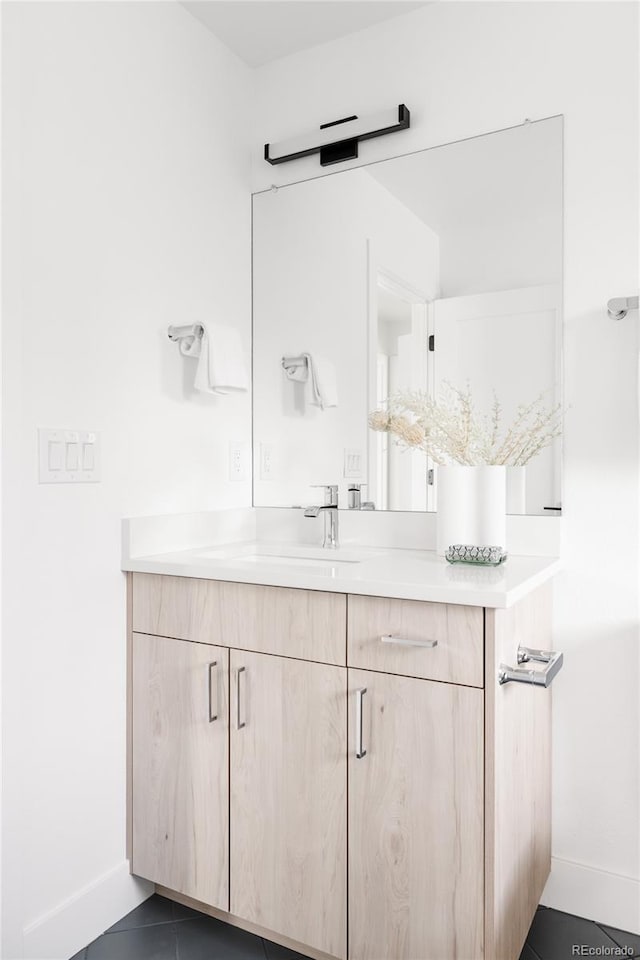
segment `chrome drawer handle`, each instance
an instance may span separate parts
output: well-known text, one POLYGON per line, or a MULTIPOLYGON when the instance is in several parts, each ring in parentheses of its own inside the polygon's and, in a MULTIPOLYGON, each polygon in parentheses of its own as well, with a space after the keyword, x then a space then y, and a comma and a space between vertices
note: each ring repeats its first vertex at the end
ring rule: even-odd
POLYGON ((366 750, 363 745, 363 704, 364 696, 367 692, 367 688, 362 688, 356 691, 356 750, 355 755, 357 759, 361 759, 366 756, 366 750))
POLYGON ((217 671, 215 676, 216 700, 216 707, 214 713, 213 702, 212 688, 214 684, 214 670, 217 666, 217 662, 213 661, 208 664, 208 719, 210 723, 218 719, 217 692, 217 671))
POLYGON ((246 672, 246 668, 244 666, 238 668, 237 675, 237 730, 243 729, 246 725, 246 720, 242 720, 241 701, 241 675, 246 672))
POLYGON ((523 647, 519 647, 517 656, 518 664, 524 664, 529 662, 542 663, 546 665, 544 669, 539 670, 529 669, 523 666, 511 667, 504 664, 500 664, 498 675, 498 681, 501 685, 511 681, 526 683, 541 686, 545 688, 549 687, 555 677, 563 666, 563 652, 545 651, 523 647))
POLYGON ((397 637, 390 635, 382 635, 380 639, 382 643, 392 644, 400 646, 418 647, 427 648, 433 648, 437 646, 438 642, 436 639, 418 640, 414 640, 397 637))

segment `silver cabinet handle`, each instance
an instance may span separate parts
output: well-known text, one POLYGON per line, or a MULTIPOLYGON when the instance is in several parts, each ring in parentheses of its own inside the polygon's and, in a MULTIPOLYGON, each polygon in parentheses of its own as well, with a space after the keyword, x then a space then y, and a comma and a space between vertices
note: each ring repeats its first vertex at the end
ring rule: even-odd
POLYGON ((356 750, 355 755, 358 760, 365 757, 367 752, 363 745, 363 704, 364 696, 367 692, 367 688, 362 688, 356 691, 356 750))
POLYGON ((414 640, 397 637, 391 635, 382 635, 380 639, 382 643, 393 644, 401 646, 419 647, 428 648, 433 648, 437 646, 438 641, 434 639, 420 640, 414 640))
POLYGON ((208 664, 208 719, 210 723, 218 719, 217 675, 217 670, 216 672, 214 681, 214 671, 217 666, 217 661, 213 661, 208 664), (215 712, 214 714, 212 689, 215 682, 216 694, 216 703, 215 712))
POLYGON ((518 664, 532 662, 546 664, 545 668, 541 670, 530 669, 523 666, 511 667, 504 664, 500 664, 498 675, 498 681, 501 685, 511 681, 526 683, 541 686, 545 688, 549 687, 554 678, 563 666, 563 652, 536 650, 524 647, 520 647, 517 654, 518 664))
POLYGON ((237 673, 237 729, 239 730, 246 726, 246 721, 242 719, 241 702, 241 675, 246 672, 246 667, 239 667, 237 673))

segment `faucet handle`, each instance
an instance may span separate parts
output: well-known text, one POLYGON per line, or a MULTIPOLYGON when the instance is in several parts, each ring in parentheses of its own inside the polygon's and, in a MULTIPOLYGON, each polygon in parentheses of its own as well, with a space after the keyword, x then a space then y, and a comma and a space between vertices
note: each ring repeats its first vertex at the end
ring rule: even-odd
POLYGON ((352 510, 356 509, 358 510, 362 508, 362 503, 361 496, 362 488, 367 486, 367 482, 354 482, 350 481, 348 485, 348 508, 352 510))
POLYGON ((338 484, 312 484, 311 487, 324 489, 324 506, 338 506, 338 484))

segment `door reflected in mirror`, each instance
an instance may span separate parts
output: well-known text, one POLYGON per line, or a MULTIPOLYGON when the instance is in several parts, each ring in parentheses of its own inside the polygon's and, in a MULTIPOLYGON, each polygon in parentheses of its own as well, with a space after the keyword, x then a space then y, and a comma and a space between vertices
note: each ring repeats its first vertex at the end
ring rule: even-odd
MULTIPOLYGON (((389 397, 401 391, 427 391, 429 383, 428 367, 428 306, 430 301, 428 293, 414 289, 407 283, 370 261, 369 270, 375 272, 375 287, 371 301, 371 321, 370 340, 375 350, 372 368, 369 373, 369 410, 384 409, 389 397)), ((369 435, 369 497, 380 510, 428 510, 428 468, 425 456, 420 450, 404 450, 392 440, 388 433, 377 432, 369 435)))
MULTIPOLYGON (((501 404, 501 428, 506 430, 522 408, 540 397, 549 410, 561 402, 562 293, 562 118, 554 118, 256 194, 253 199, 253 273, 254 503, 258 506, 301 506, 317 501, 312 484, 339 483, 341 507, 347 507, 349 486, 362 485, 361 501, 381 510, 434 510, 437 506, 437 460, 421 449, 409 449, 391 433, 368 429, 369 413, 386 410, 398 393, 436 399, 452 387, 471 394, 476 412, 490 417, 496 396, 501 404)), ((560 442, 557 438, 523 467, 516 466, 517 450, 507 462, 507 512, 557 516, 561 505, 560 442)))

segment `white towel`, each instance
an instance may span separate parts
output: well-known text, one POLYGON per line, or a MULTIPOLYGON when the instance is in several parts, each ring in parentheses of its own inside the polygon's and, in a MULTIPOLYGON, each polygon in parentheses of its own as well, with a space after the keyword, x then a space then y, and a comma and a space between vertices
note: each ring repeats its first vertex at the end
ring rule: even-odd
POLYGON ((327 359, 307 353, 299 354, 305 362, 296 364, 289 362, 284 357, 282 362, 287 378, 295 382, 309 382, 310 402, 324 410, 329 407, 334 407, 338 406, 337 387, 337 378, 334 364, 327 359))
POLYGON ((329 407, 337 407, 338 403, 337 388, 337 378, 335 366, 330 360, 317 356, 310 357, 309 365, 311 390, 311 402, 323 410, 329 407))
POLYGON ((201 324, 203 331, 202 338, 194 337, 185 338, 179 342, 182 355, 199 358, 194 384, 196 390, 222 396, 231 392, 243 392, 248 390, 248 378, 243 349, 239 333, 234 328, 221 324, 201 324))

